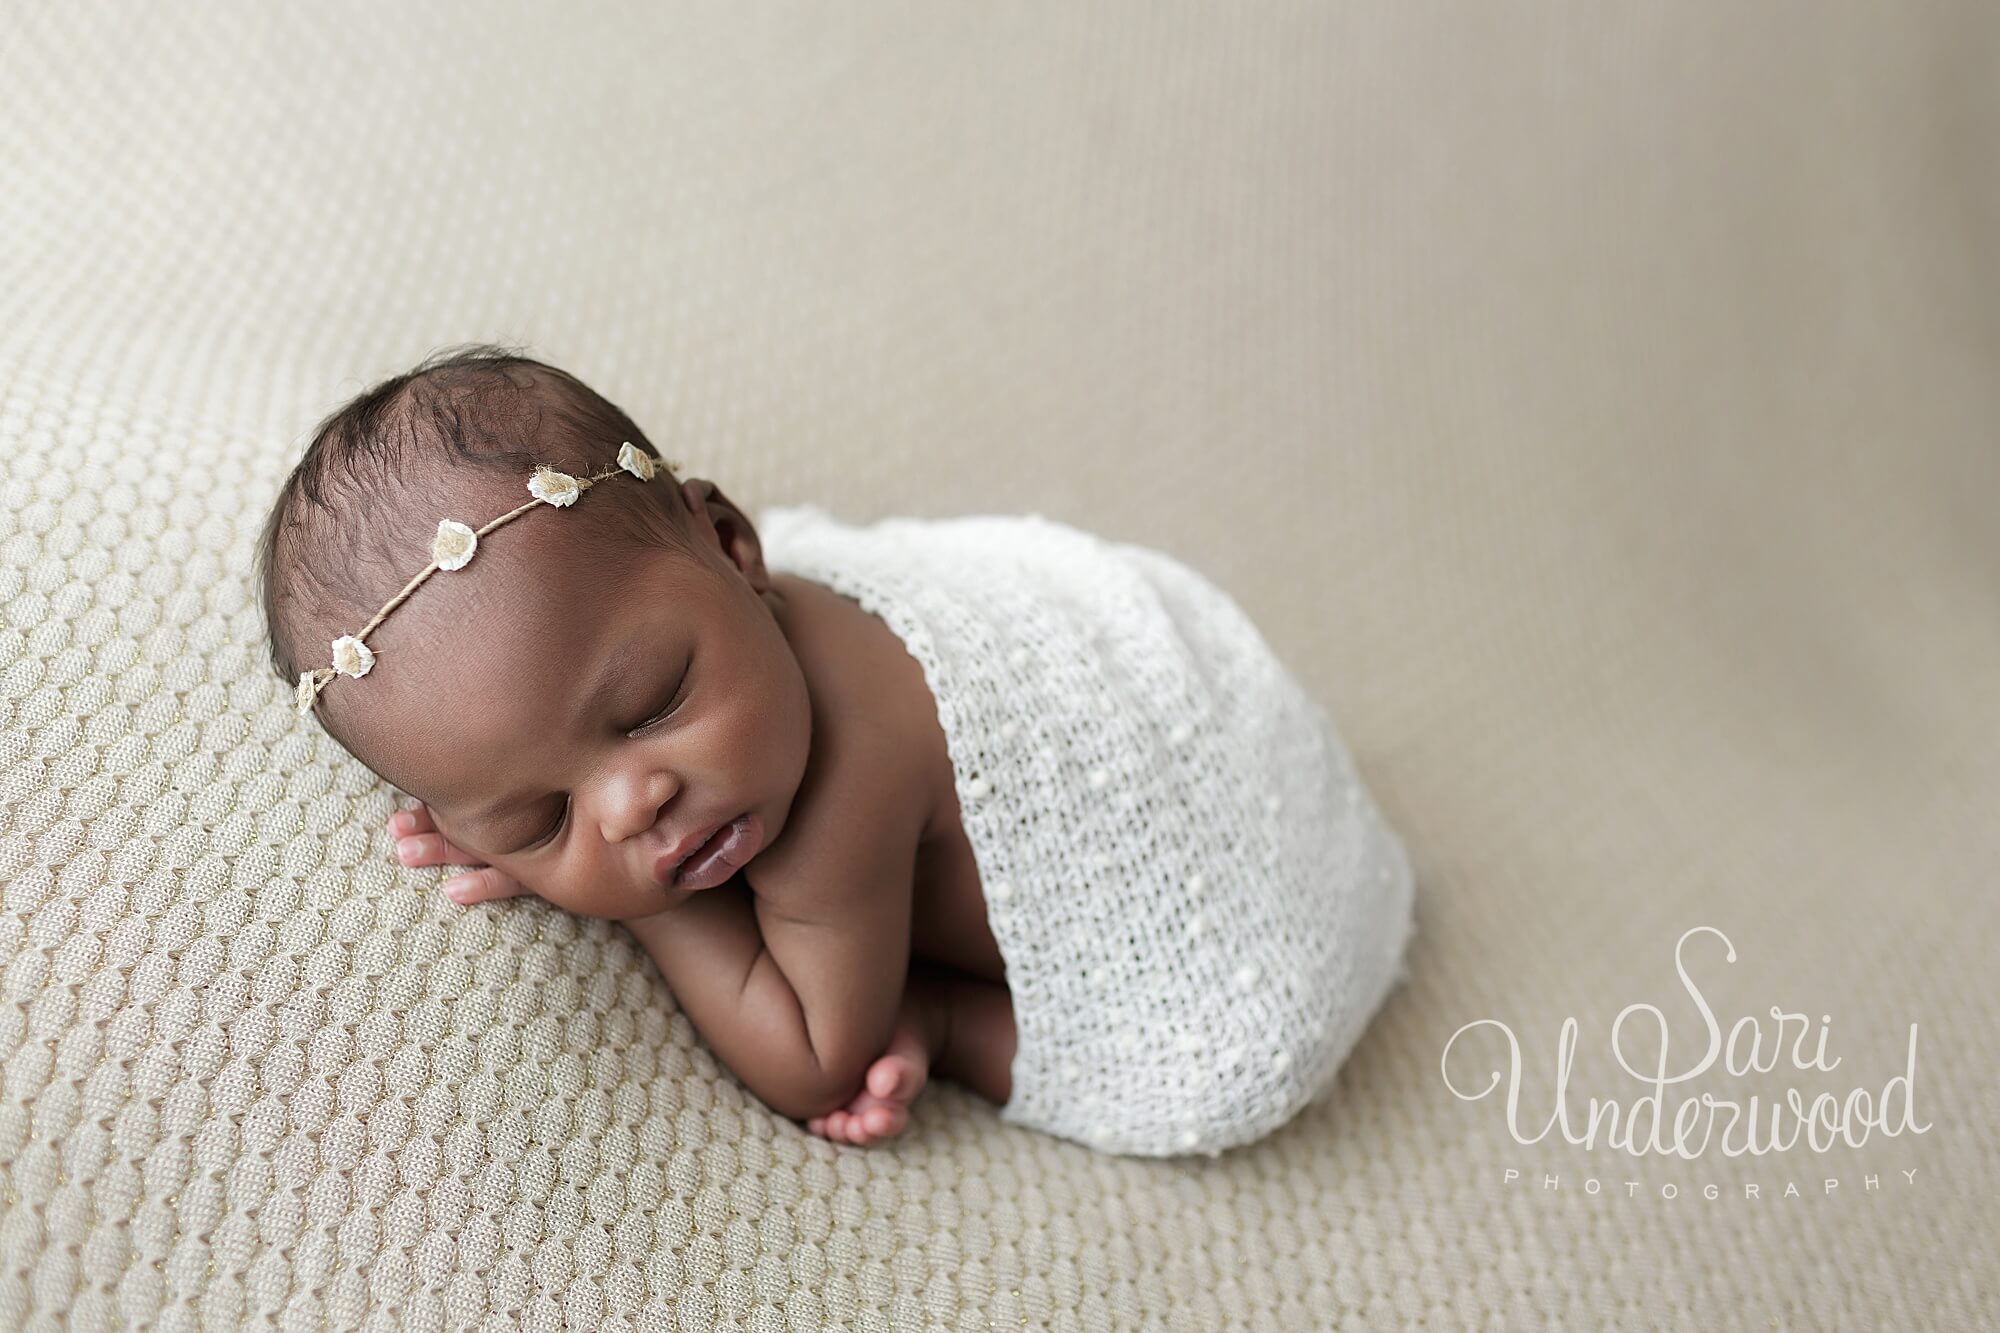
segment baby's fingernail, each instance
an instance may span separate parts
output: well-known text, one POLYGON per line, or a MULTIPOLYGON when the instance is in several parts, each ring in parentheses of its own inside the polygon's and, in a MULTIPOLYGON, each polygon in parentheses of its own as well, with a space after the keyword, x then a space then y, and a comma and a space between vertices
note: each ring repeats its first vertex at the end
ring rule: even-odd
POLYGON ((405 811, 392 816, 391 825, 392 829, 398 832, 408 832, 414 825, 414 817, 405 811))
POLYGON ((471 893, 472 885, 469 878, 460 877, 445 881, 442 887, 444 892, 455 901, 462 901, 471 893))
POLYGON ((396 850, 399 858, 405 865, 413 863, 420 851, 420 845, 414 838, 407 838, 398 842, 396 850))

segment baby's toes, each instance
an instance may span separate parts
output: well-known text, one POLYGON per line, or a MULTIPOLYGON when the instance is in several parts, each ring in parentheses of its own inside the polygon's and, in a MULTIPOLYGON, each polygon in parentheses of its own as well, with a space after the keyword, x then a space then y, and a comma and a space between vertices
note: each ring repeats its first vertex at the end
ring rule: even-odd
POLYGON ((878 1097, 864 1090, 848 1107, 849 1132, 859 1136, 852 1141, 866 1143, 901 1133, 909 1123, 908 1109, 905 1103, 878 1097))
POLYGON ((874 1062, 867 1071, 865 1082, 867 1093, 882 1100, 908 1104, 923 1088, 927 1078, 927 1063, 918 1056, 893 1048, 874 1062))
POLYGON ((883 1139, 900 1134, 908 1126, 909 1114, 905 1106, 899 1103, 887 1102, 870 1108, 857 1116, 872 1139, 883 1139))

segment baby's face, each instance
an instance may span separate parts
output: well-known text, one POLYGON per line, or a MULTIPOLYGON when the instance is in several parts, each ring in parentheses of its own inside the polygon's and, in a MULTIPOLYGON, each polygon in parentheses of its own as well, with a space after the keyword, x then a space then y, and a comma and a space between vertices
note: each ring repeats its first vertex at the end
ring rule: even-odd
POLYGON ((492 534, 498 540, 540 520, 534 541, 483 540, 478 558, 463 572, 435 575, 423 587, 476 575, 424 609, 432 618, 452 617, 447 644, 412 643, 402 655, 389 643, 367 679, 339 682, 359 691, 395 682, 397 699, 382 701, 401 733, 378 741, 393 748, 392 781, 427 804, 441 834, 560 907, 588 916, 625 920, 668 910, 686 899, 691 890, 656 879, 656 861, 679 842, 749 813, 762 825, 760 849, 778 838, 805 772, 813 726, 805 678, 784 629, 784 598, 773 589, 749 521, 708 482, 686 481, 698 555, 636 548, 614 569, 574 553, 559 525, 589 520, 586 513, 530 513, 492 534))

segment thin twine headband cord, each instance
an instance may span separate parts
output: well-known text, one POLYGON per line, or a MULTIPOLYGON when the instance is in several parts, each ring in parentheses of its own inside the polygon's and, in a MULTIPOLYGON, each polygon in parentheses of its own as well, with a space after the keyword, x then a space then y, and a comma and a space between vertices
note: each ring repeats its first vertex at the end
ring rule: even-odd
POLYGON ((298 714, 309 714, 319 694, 337 673, 359 678, 371 670, 378 652, 362 642, 434 572, 462 569, 475 555, 479 538, 540 504, 560 508, 572 506, 584 490, 601 481, 624 472, 646 483, 655 479, 659 459, 623 441, 614 467, 588 477, 578 477, 539 465, 526 485, 533 499, 475 529, 452 519, 441 519, 430 547, 432 561, 405 584, 356 635, 344 635, 331 641, 332 665, 302 672, 294 692, 298 714))

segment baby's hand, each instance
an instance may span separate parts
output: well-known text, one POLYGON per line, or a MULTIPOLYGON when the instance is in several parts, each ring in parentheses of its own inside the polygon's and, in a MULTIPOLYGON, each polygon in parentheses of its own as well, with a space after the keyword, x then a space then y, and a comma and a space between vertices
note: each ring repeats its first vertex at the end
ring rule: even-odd
POLYGON ((873 1062, 866 1073, 863 1087, 846 1107, 807 1121, 808 1131, 832 1140, 865 1147, 902 1133, 909 1124, 910 1106, 925 1087, 944 1031, 939 1015, 926 1008, 930 993, 919 986, 907 986, 888 1050, 873 1062))
POLYGON ((414 810, 399 811, 392 815, 388 825, 392 836, 396 838, 396 853, 403 864, 414 867, 442 864, 468 865, 476 868, 447 880, 441 887, 453 901, 464 905, 528 894, 530 890, 504 871, 486 864, 448 841, 438 832, 426 806, 420 802, 414 810))

